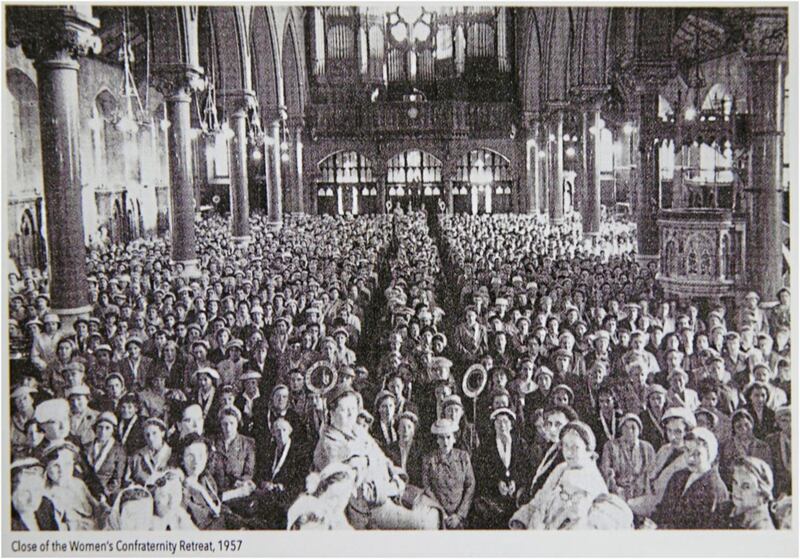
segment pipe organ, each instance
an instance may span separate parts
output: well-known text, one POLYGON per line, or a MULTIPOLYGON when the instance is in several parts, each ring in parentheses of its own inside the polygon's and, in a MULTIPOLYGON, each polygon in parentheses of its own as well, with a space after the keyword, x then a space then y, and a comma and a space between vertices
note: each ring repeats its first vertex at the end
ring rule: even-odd
POLYGON ((312 10, 310 23, 307 27, 310 37, 313 74, 316 83, 327 87, 327 91, 318 91, 329 102, 341 101, 345 94, 340 85, 359 83, 367 89, 378 87, 381 93, 395 100, 416 89, 422 90, 427 98, 460 98, 468 88, 455 81, 466 78, 476 82, 511 82, 513 68, 512 15, 505 7, 472 6, 468 7, 446 7, 430 10, 421 5, 405 6, 389 10, 379 7, 319 7, 312 10))

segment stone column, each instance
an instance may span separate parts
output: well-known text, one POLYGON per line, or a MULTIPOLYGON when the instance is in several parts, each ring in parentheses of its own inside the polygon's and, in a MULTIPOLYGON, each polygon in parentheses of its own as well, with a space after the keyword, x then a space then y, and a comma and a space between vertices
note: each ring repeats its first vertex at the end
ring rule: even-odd
POLYGON ((787 9, 756 9, 755 17, 746 27, 745 51, 747 55, 748 88, 751 140, 748 188, 750 212, 747 233, 747 270, 749 287, 760 294, 763 301, 775 301, 778 288, 783 287, 782 176, 783 157, 782 152, 784 97, 783 92, 787 59, 787 9))
POLYGON ((192 65, 176 63, 162 65, 155 70, 156 86, 164 96, 166 102, 167 118, 170 123, 168 131, 168 146, 171 210, 171 256, 174 265, 182 264, 183 268, 183 275, 188 278, 199 277, 195 232, 195 197, 191 155, 191 121, 190 116, 192 92, 203 89, 205 85, 202 68, 192 65))
POLYGON ((597 235, 600 230, 601 206, 601 188, 599 168, 597 162, 601 120, 599 109, 594 109, 582 113, 582 168, 584 180, 582 202, 582 215, 583 231, 585 235, 597 235))
POLYGON ((268 207, 268 223, 272 228, 277 229, 282 227, 283 210, 281 168, 281 121, 275 120, 272 125, 273 142, 272 165, 273 174, 269 183, 268 207))
POLYGON ((250 240, 249 217, 250 211, 248 165, 247 124, 248 113, 255 111, 257 106, 254 93, 247 90, 235 91, 223 92, 222 97, 228 109, 229 116, 229 124, 232 134, 228 144, 230 164, 230 200, 232 224, 232 238, 235 243, 245 246, 250 240))
POLYGON ((555 141, 550 142, 548 136, 548 175, 547 186, 549 193, 549 211, 550 221, 555 224, 561 223, 564 219, 564 210, 563 189, 564 173, 563 169, 564 165, 563 143, 564 125, 563 127, 564 115, 562 110, 558 110, 555 115, 550 125, 550 134, 555 135, 555 141))
POLYGON ((636 186, 636 208, 638 259, 643 264, 658 260, 660 248, 658 223, 660 170, 659 161, 659 150, 655 142, 655 128, 658 117, 658 103, 659 91, 656 83, 645 83, 638 92, 639 96, 639 180, 636 186))
POLYGON ((80 125, 78 76, 79 64, 76 59, 92 51, 100 53, 100 40, 93 34, 99 27, 99 21, 91 16, 91 6, 49 8, 19 6, 6 8, 9 19, 8 43, 12 46, 21 45, 26 56, 33 60, 37 75, 40 119, 43 190, 46 209, 48 269, 51 309, 61 317, 65 326, 71 326, 75 319, 91 312, 87 279, 82 203, 79 143, 80 125))
POLYGON ((255 109, 255 98, 251 92, 239 92, 237 96, 225 95, 225 100, 231 104, 229 123, 233 134, 229 142, 230 168, 230 192, 232 227, 232 238, 235 243, 245 246, 250 240, 249 217, 250 212, 249 201, 249 184, 247 168, 248 162, 247 129, 247 120, 248 110, 255 109))
POLYGON ((542 208, 548 207, 542 203, 543 193, 546 189, 543 187, 546 164, 545 158, 547 153, 547 145, 548 139, 547 134, 540 123, 537 122, 534 129, 534 143, 530 152, 533 176, 530 194, 530 208, 529 213, 537 216, 542 213, 542 208), (541 152, 545 157, 540 156, 541 152))
POLYGON ((297 200, 295 210, 301 213, 305 213, 306 198, 307 194, 304 187, 303 166, 303 149, 302 134, 303 130, 302 126, 298 126, 295 131, 296 166, 294 170, 297 178, 296 182, 297 194, 297 200))

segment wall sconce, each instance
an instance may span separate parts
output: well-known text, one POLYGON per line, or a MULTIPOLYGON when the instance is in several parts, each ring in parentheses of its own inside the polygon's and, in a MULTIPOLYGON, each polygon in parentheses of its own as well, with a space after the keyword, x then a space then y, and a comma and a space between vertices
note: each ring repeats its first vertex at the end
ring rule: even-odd
POLYGON ((634 129, 634 128, 633 124, 629 123, 625 123, 623 127, 623 133, 627 135, 631 135, 633 133, 634 129))
POLYGON ((555 142, 556 140, 556 138, 554 134, 549 134, 549 136, 548 138, 550 142, 555 142))

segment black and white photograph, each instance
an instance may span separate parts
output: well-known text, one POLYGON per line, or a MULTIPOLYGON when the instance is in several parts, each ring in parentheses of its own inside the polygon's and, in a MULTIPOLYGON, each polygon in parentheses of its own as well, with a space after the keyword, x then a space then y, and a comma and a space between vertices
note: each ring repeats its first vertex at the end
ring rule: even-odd
MULTIPOLYGON (((21 543, 30 531, 116 533, 192 538, 211 532, 248 541, 248 532, 348 531, 355 546, 362 531, 440 531, 441 537, 529 530, 531 545, 551 531, 605 532, 609 547, 627 531, 670 532, 690 551, 704 532, 783 540, 763 554, 797 554, 797 523, 793 518, 793 340, 791 186, 797 175, 797 4, 513 5, 469 3, 130 4, 4 4, 2 156, 4 345, 3 533, 21 543)), ((80 534, 51 534, 47 540, 76 541, 80 534)), ((236 554, 217 539, 215 556, 236 554)), ((354 552, 399 553, 388 547, 354 552)), ((27 551, 3 544, 4 555, 27 551)))

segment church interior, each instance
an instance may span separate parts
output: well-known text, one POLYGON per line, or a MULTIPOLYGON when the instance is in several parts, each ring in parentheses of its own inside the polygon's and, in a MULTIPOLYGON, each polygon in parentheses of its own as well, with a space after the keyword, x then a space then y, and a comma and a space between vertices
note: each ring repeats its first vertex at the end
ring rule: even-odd
MULTIPOLYGON (((390 457, 402 417, 413 417, 423 443, 435 448, 449 433, 437 386, 449 386, 476 438, 491 440, 505 412, 527 446, 545 448, 540 413, 553 403, 548 381, 563 388, 604 459, 603 443, 613 442, 601 404, 586 371, 606 358, 595 355, 595 341, 611 337, 608 379, 625 376, 637 336, 648 344, 637 364, 646 370, 634 404, 611 380, 618 410, 643 418, 655 384, 666 394, 667 407, 703 416, 706 374, 720 361, 719 408, 709 412, 721 450, 732 435, 717 428, 746 410, 771 464, 776 496, 791 494, 791 473, 781 470, 781 429, 766 422, 749 395, 764 386, 773 414, 788 414, 791 132, 788 62, 788 9, 777 7, 528 7, 422 4, 361 5, 6 6, 3 179, 11 313, 12 383, 40 386, 24 418, 52 400, 82 400, 122 425, 123 403, 108 386, 117 372, 128 393, 149 390, 151 378, 164 378, 162 407, 149 409, 171 433, 190 402, 200 402, 208 435, 227 437, 224 415, 238 416, 239 433, 276 440, 273 401, 264 404, 266 431, 243 389, 256 374, 264 401, 288 386, 292 429, 316 461, 330 425, 325 412, 348 397, 343 377, 353 377, 374 438, 390 457), (489 375, 489 387, 474 392, 465 373, 477 364, 489 375), (63 372, 61 342, 68 338, 78 380, 63 372), (182 372, 160 363, 169 344, 177 345, 182 372), (685 397, 683 373, 698 401, 685 397), (391 422, 384 417, 387 398, 393 401, 391 422), (229 390, 238 404, 220 404, 229 390), (319 362, 331 369, 318 380, 319 362)), ((401 452, 406 481, 435 496, 447 527, 508 527, 522 510, 492 489, 481 489, 480 473, 497 476, 463 427, 454 446, 470 450, 478 488, 473 501, 453 508, 427 455, 417 478, 401 452)), ((660 515, 660 526, 697 527, 702 515, 674 522, 666 508, 639 512, 633 485, 623 487, 607 477, 608 468, 600 471, 610 492, 623 497, 639 521, 660 515)), ((355 527, 431 525, 422 512, 413 518, 380 507, 360 519, 347 508, 347 522, 355 527)), ((232 498, 227 526, 254 527, 238 497, 232 498)), ((219 529, 221 514, 189 510, 200 528, 219 529)), ((264 518, 285 518, 288 505, 263 497, 264 518)), ((245 486, 221 476, 215 482, 220 494, 245 486)), ((259 479, 248 500, 278 485, 259 479)), ((730 490, 732 457, 719 470, 730 490)), ((93 445, 95 431, 77 432, 71 435, 93 445)), ((110 499, 126 489, 98 488, 110 499)), ((17 443, 27 445, 24 421, 17 443)))

